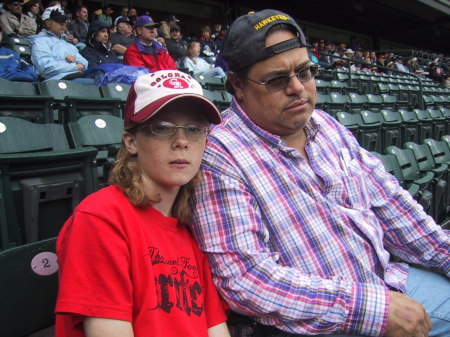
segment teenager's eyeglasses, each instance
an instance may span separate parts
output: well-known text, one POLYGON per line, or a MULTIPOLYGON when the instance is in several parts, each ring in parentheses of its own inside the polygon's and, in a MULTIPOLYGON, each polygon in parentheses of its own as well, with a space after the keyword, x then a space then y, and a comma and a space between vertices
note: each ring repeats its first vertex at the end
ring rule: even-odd
POLYGON ((154 124, 144 125, 139 128, 139 130, 143 131, 145 135, 149 136, 153 135, 155 136, 168 137, 174 135, 178 129, 184 129, 185 134, 188 139, 193 140, 197 140, 201 139, 205 137, 209 134, 209 127, 192 124, 185 126, 179 126, 169 122, 162 121, 154 124))
POLYGON ((295 73, 290 75, 283 75, 277 76, 270 78, 263 82, 258 82, 252 79, 248 78, 247 79, 255 83, 260 85, 264 85, 269 91, 275 91, 280 90, 286 87, 289 83, 291 78, 295 76, 301 82, 306 82, 310 80, 315 77, 318 73, 319 67, 317 64, 311 62, 309 65, 299 70, 295 73))

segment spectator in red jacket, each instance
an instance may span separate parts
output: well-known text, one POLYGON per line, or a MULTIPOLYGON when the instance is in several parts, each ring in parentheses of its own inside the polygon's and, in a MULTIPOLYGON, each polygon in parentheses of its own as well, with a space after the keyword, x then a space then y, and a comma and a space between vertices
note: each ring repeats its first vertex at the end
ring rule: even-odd
POLYGON ((147 15, 144 15, 137 18, 135 23, 136 39, 134 43, 127 49, 124 55, 123 63, 127 65, 138 66, 147 68, 151 72, 162 70, 177 69, 174 61, 166 49, 156 40, 159 23, 154 22, 151 17, 147 15))

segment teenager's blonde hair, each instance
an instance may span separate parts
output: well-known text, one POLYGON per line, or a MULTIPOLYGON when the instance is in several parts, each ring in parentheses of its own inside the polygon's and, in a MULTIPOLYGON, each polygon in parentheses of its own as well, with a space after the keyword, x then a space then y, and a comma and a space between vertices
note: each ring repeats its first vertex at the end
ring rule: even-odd
MULTIPOLYGON (((149 196, 145 194, 142 182, 142 172, 137 160, 137 155, 129 153, 123 142, 118 152, 117 157, 109 177, 109 183, 118 186, 123 192, 129 201, 135 206, 142 208, 155 204, 161 200, 160 195, 149 196)), ((172 209, 172 216, 178 219, 179 223, 186 224, 191 223, 191 212, 189 206, 189 199, 193 192, 196 185, 200 180, 201 175, 198 171, 192 180, 181 187, 175 200, 172 209)), ((124 130, 135 135, 137 131, 136 124, 124 130)))

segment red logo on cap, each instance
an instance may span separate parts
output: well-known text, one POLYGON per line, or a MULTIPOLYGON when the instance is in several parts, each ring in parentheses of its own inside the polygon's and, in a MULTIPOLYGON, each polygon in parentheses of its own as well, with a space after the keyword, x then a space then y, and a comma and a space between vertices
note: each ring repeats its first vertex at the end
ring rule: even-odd
POLYGON ((174 89, 184 89, 189 88, 189 84, 184 80, 179 78, 170 78, 172 79, 168 79, 163 82, 163 86, 167 88, 174 89))

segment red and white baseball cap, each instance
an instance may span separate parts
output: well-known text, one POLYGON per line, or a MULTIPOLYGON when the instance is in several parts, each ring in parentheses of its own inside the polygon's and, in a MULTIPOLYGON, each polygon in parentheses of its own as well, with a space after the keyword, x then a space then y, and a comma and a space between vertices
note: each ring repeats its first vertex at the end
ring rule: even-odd
POLYGON ((163 70, 144 75, 138 78, 130 89, 125 106, 125 126, 127 126, 132 122, 137 123, 141 123, 147 120, 156 114, 170 103, 180 99, 186 100, 186 105, 190 102, 198 104, 204 111, 208 120, 212 124, 220 124, 222 119, 219 111, 212 101, 205 97, 201 86, 197 81, 188 74, 175 70, 163 70))

